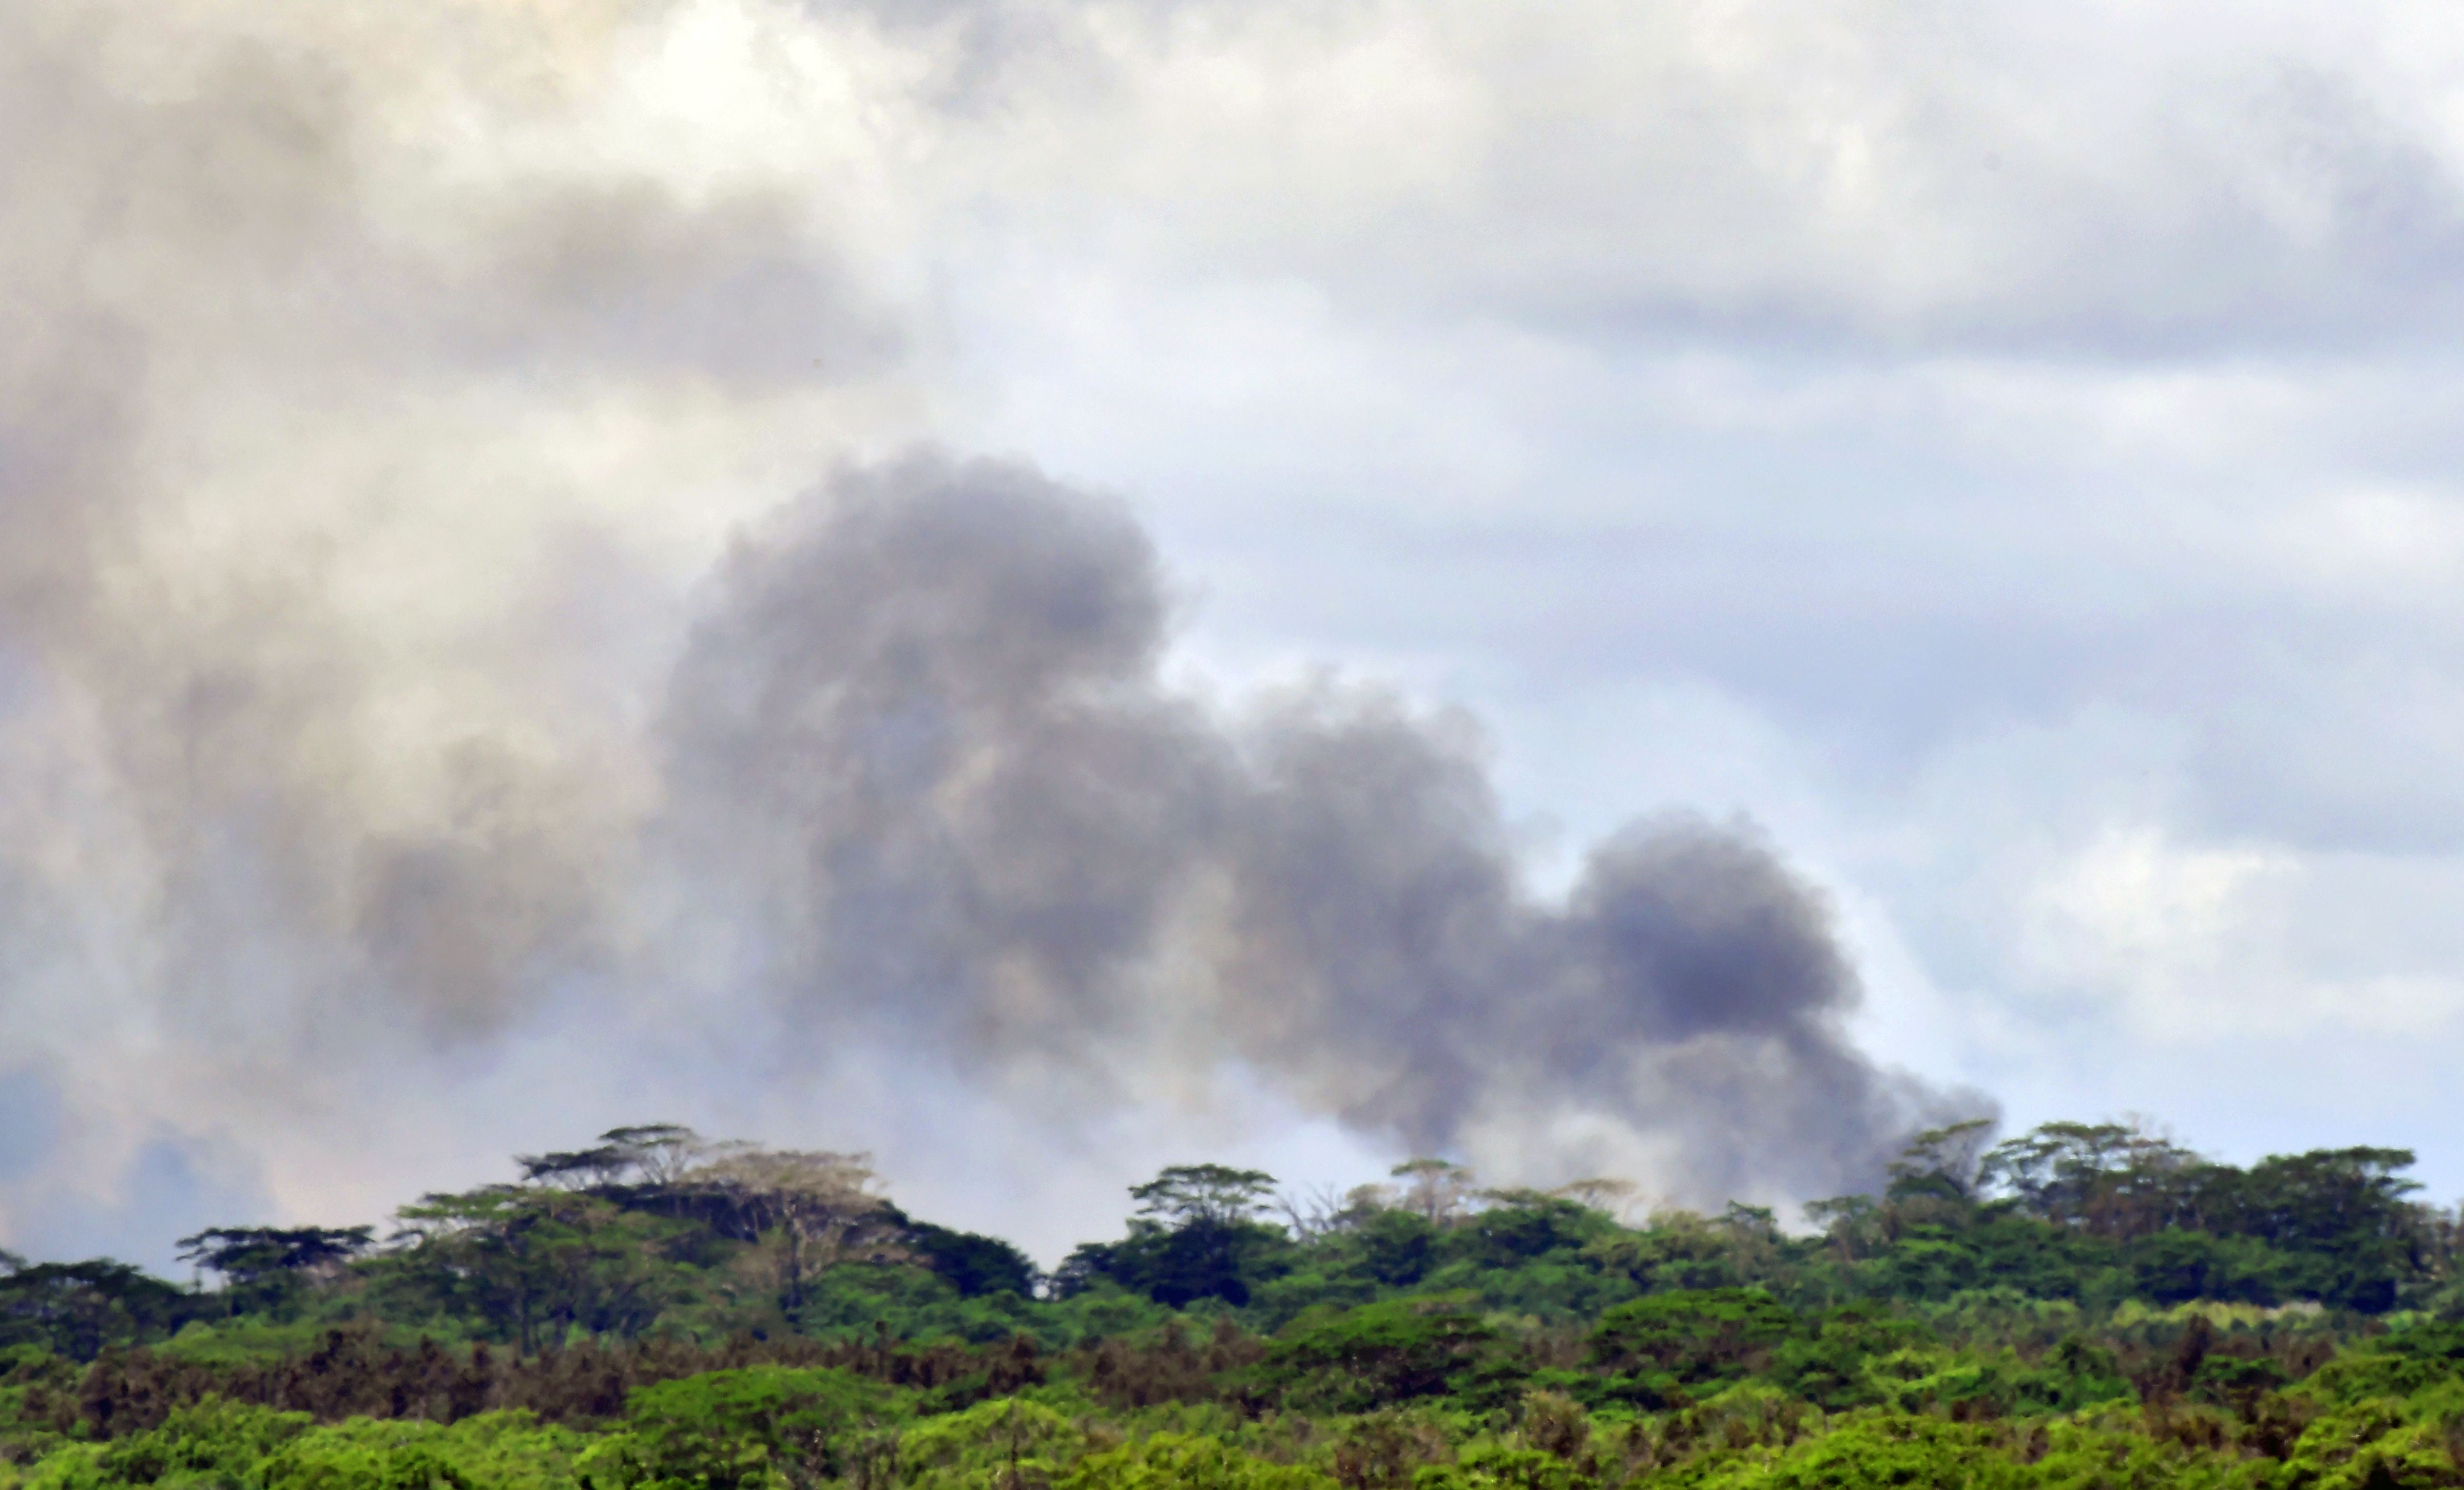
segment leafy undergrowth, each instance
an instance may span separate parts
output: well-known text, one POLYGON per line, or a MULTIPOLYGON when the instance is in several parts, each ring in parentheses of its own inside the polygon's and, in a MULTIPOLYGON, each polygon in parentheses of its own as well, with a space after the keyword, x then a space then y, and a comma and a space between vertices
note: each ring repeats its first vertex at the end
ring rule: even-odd
MULTIPOLYGON (((2464 1329, 2426 1321, 2347 1343, 2299 1382, 2242 1368, 2267 1357, 2233 1352, 2270 1323, 2184 1311, 2165 1375, 2134 1385, 2111 1348, 2074 1335, 2042 1351, 1946 1345, 1920 1322, 1863 1308, 1808 1323, 1752 1291, 1710 1289, 1607 1311, 1582 1344, 1589 1368, 1511 1369, 1519 1325, 1451 1302, 1417 1314, 1372 1304, 1261 1341, 1146 1343, 1145 1356, 1179 1372, 1177 1396, 1132 1390, 1137 1359, 1084 1353, 965 1402, 942 1388, 894 1384, 890 1364, 726 1367, 630 1387, 606 1415, 550 1422, 532 1411, 485 1406, 454 1418, 318 1414, 208 1396, 117 1436, 14 1420, 0 1490, 229 1486, 258 1490, 418 1490, 486 1486, 627 1490, 1162 1490, 1166 1487, 1588 1490, 1641 1484, 1705 1487, 2067 1486, 2354 1490, 2464 1485, 2464 1329)), ((75 1376, 63 1364, 20 1360, 11 1376, 75 1376)), ((24 1380, 4 1400, 23 1409, 24 1380)))

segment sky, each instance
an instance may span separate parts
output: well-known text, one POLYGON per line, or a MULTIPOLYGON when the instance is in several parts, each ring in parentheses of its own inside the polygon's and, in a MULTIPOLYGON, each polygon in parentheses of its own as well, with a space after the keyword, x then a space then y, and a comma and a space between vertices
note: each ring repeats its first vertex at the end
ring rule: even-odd
MULTIPOLYGON (((2464 1193, 2447 1055, 2464 1033, 2464 25, 2431 4, 1844 5, 1127 0, 449 0, 383 9, 258 0, 26 0, 0 28, 0 1242, 30 1255, 168 1258, 170 1236, 242 1219, 356 1221, 628 1120, 873 1153, 903 1204, 1055 1255, 1118 1226, 1123 1186, 1199 1155, 1349 1185, 1408 1155, 1407 1134, 1237 1040, 1212 1063, 1150 1030, 1102 1053, 1104 1101, 1077 1074, 842 1024, 783 1043, 734 912, 679 912, 676 678, 751 585, 728 555, 802 552, 790 515, 917 459, 1001 461, 1147 535, 1165 610, 1141 697, 1236 753, 1264 701, 1321 688, 1389 700, 1482 777, 1531 903, 1583 906, 1597 845, 1677 812, 1763 847, 1828 918, 1855 987, 1816 1012, 1917 1110, 1997 1106, 2004 1125, 2136 1114, 2225 1159, 2353 1142, 2414 1146, 2430 1198, 2464 1193)), ((1500 1177, 1553 1181, 1554 1143, 1491 1112, 1445 1138, 1500 1177)), ((1707 1182, 1681 1154, 1608 1145, 1679 1199, 1707 1182)))

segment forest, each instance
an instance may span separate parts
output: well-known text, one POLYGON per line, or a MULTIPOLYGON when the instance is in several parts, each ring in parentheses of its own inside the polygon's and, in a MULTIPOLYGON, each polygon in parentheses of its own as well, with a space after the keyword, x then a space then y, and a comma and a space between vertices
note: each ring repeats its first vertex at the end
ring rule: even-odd
POLYGON ((671 1123, 615 1128, 579 1149, 517 1157, 511 1180, 406 1204, 387 1228, 231 1225, 180 1239, 195 1279, 176 1283, 111 1259, 37 1263, 0 1256, 0 1487, 230 1486, 287 1490, 521 1486, 666 1490, 1203 1487, 1586 1490, 1614 1486, 2464 1486, 2464 1234, 2453 1212, 2420 1200, 2409 1150, 2352 1146, 2224 1165, 2132 1123, 2055 1123, 2000 1142, 1975 1122, 1917 1134, 1877 1192, 1822 1199, 1789 1218, 1736 1203, 1714 1214, 1646 1206, 1630 1184, 1596 1178, 1544 1191, 1488 1188, 1458 1164, 1422 1158, 1344 1194, 1283 1190, 1271 1174, 1209 1163, 1176 1167, 1131 1190, 1119 1235, 1081 1245, 1047 1275, 1015 1245, 907 1214, 860 1156, 711 1142, 671 1123))

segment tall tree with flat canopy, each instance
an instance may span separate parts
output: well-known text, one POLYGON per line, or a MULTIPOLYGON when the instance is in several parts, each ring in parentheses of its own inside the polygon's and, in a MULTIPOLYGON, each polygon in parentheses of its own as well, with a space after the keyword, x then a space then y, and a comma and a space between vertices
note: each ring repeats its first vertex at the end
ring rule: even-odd
POLYGON ((1265 1171, 1203 1164, 1167 1168, 1153 1180, 1132 1187, 1129 1193, 1140 1204, 1128 1236, 1116 1243, 1083 1245, 1065 1261, 1055 1280, 1065 1294, 1101 1278, 1142 1292, 1176 1308, 1201 1298, 1219 1298, 1237 1305, 1247 1302, 1252 1283, 1280 1271, 1291 1242, 1283 1231, 1257 1219, 1277 1182, 1265 1171))
POLYGON ((1130 1194, 1139 1202, 1139 1213, 1155 1217, 1175 1230, 1194 1225, 1221 1226, 1252 1217, 1263 1209, 1276 1182, 1271 1174, 1259 1170, 1234 1168, 1212 1163, 1166 1168, 1154 1180, 1131 1188, 1130 1194))
POLYGON ((823 1151, 777 1150, 740 1145, 680 1175, 675 1184, 723 1196, 748 1222, 774 1273, 780 1309, 790 1322, 801 1317, 810 1280, 831 1268, 849 1261, 902 1260, 901 1217, 874 1189, 877 1181, 867 1155, 823 1151))
POLYGON ((179 1259, 221 1276, 229 1310, 234 1315, 249 1309, 280 1307, 307 1280, 336 1277, 347 1262, 369 1250, 374 1229, 365 1225, 346 1228, 303 1227, 299 1228, 244 1227, 212 1228, 179 1239, 179 1259))
POLYGON ((1476 1178, 1471 1168, 1435 1157, 1419 1157, 1395 1167, 1390 1174, 1404 1183, 1402 1205, 1419 1213, 1433 1225, 1446 1225, 1458 1220, 1475 1193, 1476 1178))

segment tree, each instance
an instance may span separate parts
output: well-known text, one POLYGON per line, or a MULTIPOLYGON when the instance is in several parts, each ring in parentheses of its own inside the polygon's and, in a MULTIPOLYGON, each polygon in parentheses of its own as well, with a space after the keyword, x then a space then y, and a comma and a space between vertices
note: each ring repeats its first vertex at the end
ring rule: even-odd
POLYGON ((1007 1291, 1025 1299, 1034 1295, 1039 1273, 1032 1259, 1015 1245, 999 1237, 957 1231, 929 1223, 907 1221, 900 1236, 908 1250, 966 1297, 1007 1291))
POLYGON ((1925 1193, 1960 1203, 1976 1199, 1980 1165, 1995 1128, 1994 1119, 1980 1118, 1921 1131, 1909 1138, 1899 1158, 1888 1167, 1890 1197, 1899 1199, 1925 1193))
POLYGON ((1300 1240, 1311 1242, 1354 1229, 1371 1213, 1392 1199, 1383 1187, 1362 1186, 1339 1192, 1333 1186, 1321 1184, 1303 1191, 1286 1190, 1275 1195, 1272 1208, 1281 1215, 1290 1234, 1300 1240))
POLYGON ((2360 1146, 2267 1157, 2245 1172, 2221 1221, 2236 1231, 2262 1237, 2278 1246, 2301 1250, 2383 1249, 2379 1244, 2409 1241, 2416 1224, 2414 1209, 2406 1199, 2422 1187, 2399 1174, 2417 1161, 2412 1150, 2360 1146))
POLYGON ((231 1312, 235 1315, 244 1309, 279 1307, 304 1279, 331 1279, 350 1260, 367 1251, 372 1244, 374 1228, 365 1225, 346 1228, 288 1228, 250 1227, 214 1228, 179 1239, 179 1259, 221 1276, 231 1312))
POLYGON ((809 1279, 847 1260, 889 1261, 905 1257, 900 1239, 903 1218, 872 1189, 877 1180, 866 1155, 822 1151, 774 1150, 737 1145, 720 1152, 720 1156, 678 1176, 675 1185, 718 1194, 747 1219, 758 1244, 770 1252, 781 1311, 792 1322, 801 1316, 809 1279))
POLYGON ((686 1225, 626 1210, 602 1197, 567 1190, 497 1185, 461 1193, 435 1193, 403 1210, 380 1280, 393 1292, 437 1312, 494 1323, 525 1353, 561 1340, 572 1329, 629 1336, 641 1333, 683 1286, 679 1269, 666 1254, 686 1225))
POLYGON ((597 1190, 627 1184, 655 1189, 671 1186, 712 1148, 693 1128, 671 1123, 616 1126, 600 1135, 594 1145, 575 1150, 515 1156, 527 1183, 597 1190))
POLYGON ((1615 1306, 1602 1315, 1592 1338, 1592 1357, 1596 1364, 1616 1369, 1663 1371, 1683 1385, 1738 1373, 1792 1333, 1796 1323, 1794 1315, 1761 1289, 1725 1288, 1658 1294, 1615 1306))
POLYGON ((1436 1265, 1440 1230, 1417 1212, 1398 1209, 1380 1210, 1352 1233, 1349 1239, 1360 1271, 1387 1286, 1407 1287, 1417 1283, 1436 1265))
POLYGON ((584 1150, 550 1152, 542 1155, 516 1155, 525 1182, 592 1190, 611 1184, 629 1168, 629 1158, 615 1145, 604 1144, 584 1150))
POLYGON ((1486 1266, 1510 1266, 1558 1251, 1578 1249, 1598 1236, 1616 1230, 1600 1213, 1559 1196, 1525 1190, 1488 1191, 1488 1205, 1456 1228, 1445 1246, 1452 1257, 1474 1259, 1486 1266))
POLYGON ((615 1151, 637 1183, 655 1187, 674 1184, 711 1146, 692 1128, 679 1124, 664 1123, 615 1127, 600 1135, 600 1142, 615 1151))
POLYGON ((1441 1159, 1421 1156, 1396 1166, 1391 1172, 1392 1176, 1404 1181, 1403 1205, 1418 1212, 1433 1225, 1447 1225, 1458 1219, 1475 1191, 1475 1176, 1469 1168, 1441 1159))
POLYGON ((573 1150, 514 1156, 525 1183, 604 1192, 628 1186, 659 1190, 673 1185, 680 1176, 713 1149, 693 1129, 674 1123, 616 1126, 600 1135, 592 1145, 573 1150))
POLYGON ((1441 1297, 1388 1301, 1360 1306, 1276 1341, 1264 1366, 1270 1377, 1281 1378, 1303 1399, 1315 1398, 1335 1411, 1357 1412, 1448 1391, 1478 1365, 1499 1340, 1497 1331, 1457 1297, 1441 1297))
POLYGON ((1980 1190, 2005 1192, 2032 1215, 2099 1234, 2127 1238, 2177 1224, 2202 1225, 2200 1199, 2221 1171, 2192 1151, 2147 1132, 2137 1123, 2050 1123, 1994 1146, 1983 1156, 1978 1169, 1980 1190))
POLYGON ((0 1279, 0 1345, 33 1344, 73 1359, 90 1360, 107 1345, 130 1344, 170 1333, 194 1310, 192 1296, 130 1265, 105 1257, 69 1264, 47 1263, 18 1268, 0 1279))
POLYGON ((1275 1182, 1268 1173, 1208 1164, 1167 1168, 1153 1180, 1130 1189, 1140 1209, 1121 1242, 1081 1246, 1065 1261, 1054 1281, 1064 1296, 1081 1291, 1104 1278, 1175 1308, 1202 1298, 1220 1298, 1238 1306, 1247 1302, 1252 1285, 1286 1270, 1292 1246, 1283 1230, 1256 1220, 1275 1182))
POLYGON ((1640 1198, 1640 1187, 1631 1180, 1609 1177, 1586 1177, 1559 1186, 1550 1193, 1622 1221, 1633 1212, 1640 1198))
POLYGON ((1152 1216, 1176 1230, 1195 1225, 1222 1226, 1252 1217, 1263 1209, 1276 1180, 1265 1171, 1234 1168, 1215 1164, 1167 1167, 1155 1179, 1131 1188, 1130 1194, 1139 1202, 1139 1213, 1152 1216))
POLYGON ((2208 1187, 2207 1204, 2215 1231, 2255 1237, 2301 1259, 2289 1271, 2296 1289, 2340 1305, 2378 1313, 2393 1306, 2402 1282, 2429 1271, 2436 1251, 2433 1221, 2408 1197, 2420 1188, 2399 1174, 2415 1162, 2411 1150, 2360 1146, 2268 1157, 2246 1171, 2222 1170, 2208 1187))
POLYGON ((1801 1208, 1807 1220, 1821 1231, 1843 1260, 1858 1261, 1886 1240, 1881 1203, 1868 1194, 1850 1194, 1808 1202, 1801 1208))
POLYGON ((882 1384, 841 1369, 758 1366, 708 1372, 636 1389, 627 1402, 625 1450, 637 1482, 712 1490, 766 1490, 782 1484, 792 1490, 810 1490, 844 1479, 855 1442, 867 1428, 892 1413, 893 1392, 882 1384))

